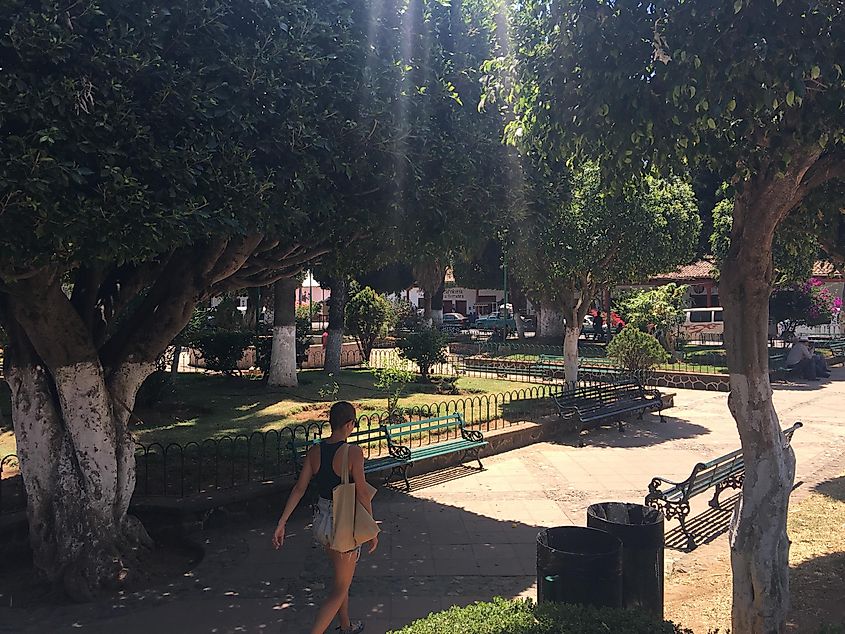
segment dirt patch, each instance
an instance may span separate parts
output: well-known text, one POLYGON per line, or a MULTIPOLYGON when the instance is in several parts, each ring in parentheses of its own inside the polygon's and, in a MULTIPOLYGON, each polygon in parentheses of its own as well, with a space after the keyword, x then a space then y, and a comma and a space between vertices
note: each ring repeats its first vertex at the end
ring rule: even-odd
MULTIPOLYGON (((833 633, 845 632, 845 603, 841 600, 845 593, 845 474, 818 484, 810 494, 791 509, 789 517, 789 534, 792 541, 790 556, 791 611, 787 631, 805 634, 815 634, 826 624, 835 628, 823 631, 833 633)), ((676 562, 669 572, 666 591, 666 617, 691 628, 697 634, 718 628, 725 632, 730 626, 731 598, 731 577, 729 553, 726 539, 722 538, 699 548, 676 562)))

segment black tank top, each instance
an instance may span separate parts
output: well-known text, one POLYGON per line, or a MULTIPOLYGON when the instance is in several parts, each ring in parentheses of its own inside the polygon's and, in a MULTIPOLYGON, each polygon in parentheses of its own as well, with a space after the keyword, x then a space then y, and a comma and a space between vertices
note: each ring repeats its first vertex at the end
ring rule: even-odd
POLYGON ((319 444, 321 461, 319 470, 316 475, 316 481, 320 497, 331 500, 333 496, 333 489, 341 483, 341 477, 334 472, 333 465, 333 461, 337 452, 345 443, 343 440, 335 443, 322 442, 319 444))

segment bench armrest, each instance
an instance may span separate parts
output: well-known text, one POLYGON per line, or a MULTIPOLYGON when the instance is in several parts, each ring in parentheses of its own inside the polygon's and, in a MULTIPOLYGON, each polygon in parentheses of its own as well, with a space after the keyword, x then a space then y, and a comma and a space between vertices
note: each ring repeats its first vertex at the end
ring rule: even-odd
POLYGON ((794 433, 799 429, 803 427, 803 423, 799 421, 783 431, 784 441, 783 449, 789 447, 794 433))
POLYGON ((397 460, 407 462, 411 460, 411 449, 403 445, 395 444, 392 442, 388 442, 388 449, 391 456, 392 457, 397 460))
POLYGON ((667 484, 674 486, 683 486, 689 482, 689 480, 679 482, 673 481, 667 478, 661 477, 653 477, 651 481, 648 486, 649 492, 651 494, 660 493, 660 489, 662 485, 667 484))
POLYGON ((483 435, 480 431, 467 429, 461 427, 461 435, 464 440, 475 442, 480 442, 484 440, 483 435))

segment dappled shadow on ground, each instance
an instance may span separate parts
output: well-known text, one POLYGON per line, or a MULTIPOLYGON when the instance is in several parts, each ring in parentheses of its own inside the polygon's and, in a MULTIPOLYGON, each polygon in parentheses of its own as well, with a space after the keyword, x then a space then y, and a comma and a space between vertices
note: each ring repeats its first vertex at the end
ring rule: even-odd
POLYGON ((837 634, 845 632, 845 603, 841 600, 845 593, 845 552, 835 552, 808 560, 800 564, 791 566, 790 579, 791 608, 787 631, 812 634, 822 631, 837 634), (823 625, 838 626, 837 629, 821 630, 823 625))
MULTIPOLYGON (((126 634, 156 631, 213 632, 306 631, 330 584, 330 568, 325 554, 312 543, 307 512, 299 512, 291 522, 284 547, 276 553, 269 546, 277 512, 246 518, 220 529, 199 534, 195 537, 205 545, 205 559, 192 571, 148 590, 115 594, 93 604, 78 606, 48 600, 21 610, 2 610, 2 625, 17 632, 116 631, 126 634)), ((489 502, 490 516, 383 488, 376 498, 376 514, 383 528, 378 551, 374 555, 363 554, 352 590, 352 615, 368 620, 367 631, 384 632, 435 611, 495 596, 515 596, 532 587, 536 572, 536 535, 541 528, 525 518, 530 510, 529 501, 503 500, 489 502)))
POLYGON ((845 476, 840 476, 820 483, 814 487, 814 491, 836 500, 845 502, 845 476))
MULTIPOLYGON (((711 542, 728 531, 734 509, 740 498, 740 493, 720 499, 720 509, 709 508, 701 514, 688 516, 686 520, 687 529, 694 539, 697 547, 711 542)), ((689 552, 694 549, 690 547, 686 537, 681 530, 677 520, 666 521, 668 525, 673 527, 665 532, 665 544, 667 548, 683 552, 689 552)))
POLYGON ((601 427, 576 434, 570 432, 550 442, 576 447, 609 447, 630 448, 649 447, 677 440, 694 438, 712 433, 708 428, 677 417, 664 415, 662 423, 656 414, 646 414, 641 421, 634 416, 626 420, 623 433, 619 433, 616 421, 609 422, 601 427))
MULTIPOLYGON (((480 469, 474 466, 460 465, 431 472, 409 477, 410 490, 415 491, 466 478, 478 473, 480 469)), ((395 480, 390 483, 390 488, 400 491, 404 491, 404 482, 395 480)))

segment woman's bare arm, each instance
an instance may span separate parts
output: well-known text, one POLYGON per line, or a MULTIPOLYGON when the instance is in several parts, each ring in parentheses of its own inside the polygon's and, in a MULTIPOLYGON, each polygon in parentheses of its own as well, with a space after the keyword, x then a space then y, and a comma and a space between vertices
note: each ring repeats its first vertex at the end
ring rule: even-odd
POLYGON ((281 517, 274 532, 272 540, 273 545, 276 549, 280 548, 284 541, 285 529, 286 523, 305 494, 309 484, 316 470, 314 462, 319 459, 319 445, 314 445, 308 452, 298 479, 290 494, 281 517))

